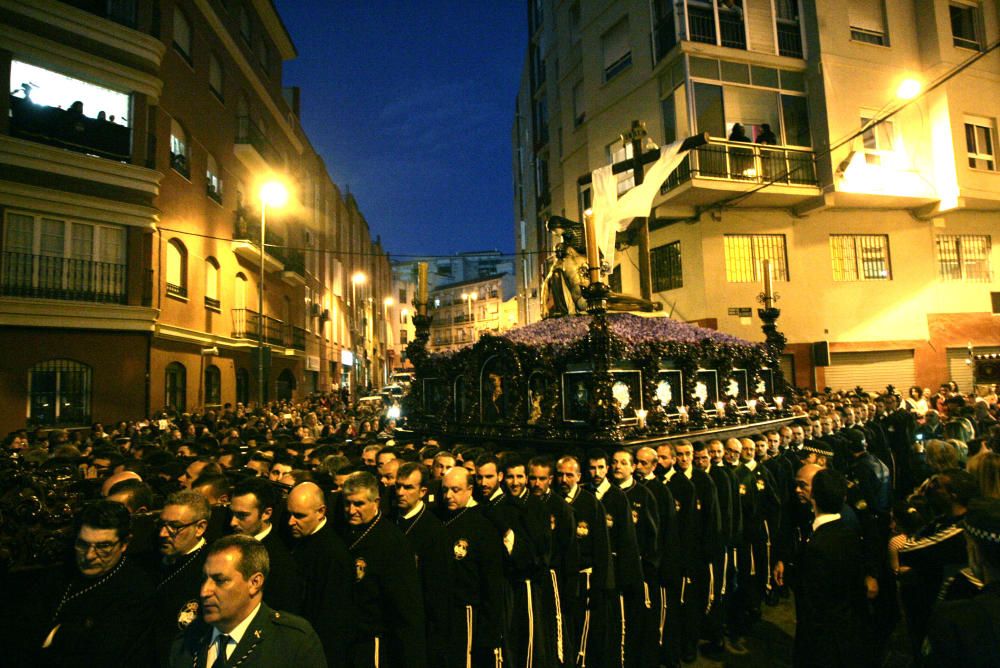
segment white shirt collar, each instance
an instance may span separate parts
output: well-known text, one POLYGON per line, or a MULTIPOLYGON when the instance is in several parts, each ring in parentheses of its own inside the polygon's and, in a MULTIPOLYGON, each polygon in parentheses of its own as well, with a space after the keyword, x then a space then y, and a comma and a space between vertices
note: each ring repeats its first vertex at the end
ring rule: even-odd
MULTIPOLYGON (((259 602, 247 617, 228 634, 230 638, 226 647, 226 658, 228 659, 231 653, 230 646, 234 649, 239 643, 247 631, 249 626, 261 608, 261 603, 259 602)), ((216 644, 219 636, 224 634, 215 628, 212 633, 210 646, 216 644)))
POLYGON ((676 471, 672 466, 664 475, 664 480, 665 482, 669 482, 676 473, 676 471))
POLYGON ((491 496, 490 495, 489 501, 493 501, 495 500, 504 493, 502 488, 499 484, 491 496))
POLYGON ((466 505, 466 508, 472 508, 477 506, 478 504, 474 498, 470 496, 469 500, 466 505))
POLYGON ((836 513, 834 514, 819 514, 814 520, 812 526, 814 532, 821 526, 828 523, 842 519, 840 513, 836 513))
POLYGON ((410 519, 418 514, 423 508, 424 504, 422 500, 418 500, 418 502, 408 513, 404 514, 403 519, 410 519))
POLYGON ((634 478, 630 477, 627 481, 619 484, 619 487, 624 490, 631 488, 635 483, 634 478))
POLYGON ((574 484, 567 494, 565 495, 565 499, 568 503, 572 503, 579 491, 578 485, 574 484))
POLYGON ((693 466, 687 469, 683 470, 682 471, 682 472, 686 478, 691 479, 693 475, 693 466))
POLYGON ((324 528, 327 522, 327 518, 325 516, 319 523, 315 529, 308 535, 313 535, 317 533, 324 528))
POLYGON ((190 549, 184 555, 189 555, 195 552, 199 549, 205 546, 206 542, 204 538, 200 538, 198 542, 190 549))
POLYGON ((595 494, 600 501, 605 494, 611 487, 611 484, 606 477, 595 489, 595 494))
POLYGON ((750 471, 756 470, 755 469, 757 465, 757 461, 753 459, 743 463, 750 471))
POLYGON ((265 529, 253 537, 258 541, 261 542, 268 536, 272 529, 274 525, 268 523, 265 529))

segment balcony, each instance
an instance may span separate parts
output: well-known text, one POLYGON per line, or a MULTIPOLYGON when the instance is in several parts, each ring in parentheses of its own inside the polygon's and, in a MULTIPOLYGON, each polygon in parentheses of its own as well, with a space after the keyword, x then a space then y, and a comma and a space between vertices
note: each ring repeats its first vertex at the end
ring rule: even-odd
POLYGON ((275 168, 280 163, 280 155, 273 145, 264 133, 249 116, 240 116, 238 119, 237 134, 235 139, 234 152, 236 156, 252 173, 263 173, 275 168))
POLYGON ((47 145, 127 163, 131 156, 131 131, 128 127, 109 121, 92 118, 67 110, 36 104, 27 98, 10 96, 10 134, 15 137, 47 145))
POLYGON ((720 7, 718 11, 718 35, 716 29, 715 13, 712 7, 688 5, 688 34, 691 41, 718 45, 729 48, 746 49, 746 33, 741 12, 720 7))
POLYGON ((779 55, 787 57, 798 58, 803 58, 804 54, 802 44, 801 32, 799 23, 785 20, 778 19, 776 26, 777 30, 778 48, 779 55))
MULTIPOLYGON (((264 343, 284 347, 304 352, 306 348, 307 331, 299 326, 289 325, 280 320, 264 315, 263 322, 264 343)), ((233 338, 260 341, 261 323, 260 314, 255 311, 247 309, 232 309, 233 325, 233 338)))
POLYGON ((790 206, 819 194, 813 151, 775 146, 711 139, 709 143, 693 149, 688 156, 668 178, 661 188, 661 194, 666 194, 671 204, 710 205, 756 186, 765 185, 748 200, 757 206, 790 206))
POLYGON ((655 57, 657 63, 668 54, 677 44, 677 39, 673 12, 672 11, 667 15, 660 19, 656 25, 654 34, 655 52, 655 57))
MULTIPOLYGON (((249 213, 241 208, 236 214, 234 225, 232 247, 232 251, 258 268, 261 258, 260 245, 260 221, 248 219, 249 213)), ((276 272, 284 270, 284 264, 276 252, 264 252, 264 259, 265 271, 276 272)), ((265 229, 265 243, 280 246, 284 245, 284 239, 270 229, 265 229)))
POLYGON ((306 282, 305 258, 302 251, 294 249, 274 249, 275 255, 284 262, 284 270, 282 273, 282 280, 287 284, 293 286, 304 286, 306 282))
POLYGON ((137 0, 63 0, 64 3, 86 12, 133 29, 137 28, 137 0))
POLYGON ((0 295, 18 297, 104 303, 127 304, 126 277, 126 265, 4 251, 0 256, 0 295))

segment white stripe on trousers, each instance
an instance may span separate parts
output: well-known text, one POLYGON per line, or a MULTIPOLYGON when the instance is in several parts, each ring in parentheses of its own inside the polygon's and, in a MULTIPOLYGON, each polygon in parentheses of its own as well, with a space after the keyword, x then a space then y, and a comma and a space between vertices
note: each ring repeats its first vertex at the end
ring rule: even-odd
POLYGON ((624 598, 621 594, 618 596, 620 609, 621 629, 620 639, 621 637, 620 651, 621 665, 624 666, 625 662, 625 649, 626 627, 624 598))
POLYGON ((663 637, 667 612, 667 603, 666 590, 664 586, 659 587, 661 601, 660 602, 660 615, 658 631, 659 633, 659 644, 662 646, 664 642, 664 637, 663 637))
POLYGON ((767 575, 765 588, 769 593, 772 589, 771 582, 772 573, 771 558, 771 540, 768 522, 765 520, 764 525, 767 539, 766 544, 767 575))
POLYGON ((728 566, 729 548, 727 548, 724 553, 724 563, 723 576, 721 588, 720 595, 725 595, 726 591, 726 582, 727 580, 728 566))
POLYGON ((557 649, 557 657, 559 662, 562 663, 564 654, 564 647, 562 621, 559 590, 556 572, 550 569, 550 574, 552 582, 554 597, 555 612, 557 649))
POLYGON ((591 612, 590 608, 591 604, 590 596, 591 580, 591 576, 592 570, 588 568, 580 572, 586 577, 584 582, 586 594, 587 593, 584 611, 584 617, 581 636, 579 645, 580 649, 578 655, 578 666, 581 668, 586 668, 586 656, 587 642, 589 633, 591 612))
POLYGON ((712 607, 714 599, 714 567, 712 563, 708 563, 709 571, 709 576, 708 599, 705 614, 708 614, 712 607))
POLYGON ((527 602, 528 624, 528 638, 527 649, 526 668, 532 668, 533 662, 533 633, 534 629, 533 608, 531 585, 531 580, 525 580, 527 602))
POLYGON ((466 605, 466 628, 467 632, 466 653, 466 668, 472 668, 471 654, 473 638, 473 609, 471 605, 466 605))
POLYGON ((379 654, 380 656, 380 639, 377 635, 374 639, 374 664, 375 668, 380 668, 379 654))

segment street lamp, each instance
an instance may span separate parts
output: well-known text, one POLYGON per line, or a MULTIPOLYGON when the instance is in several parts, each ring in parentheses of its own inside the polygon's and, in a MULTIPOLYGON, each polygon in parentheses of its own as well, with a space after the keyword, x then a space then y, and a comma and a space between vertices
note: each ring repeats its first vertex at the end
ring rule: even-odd
POLYGON ((389 373, 389 355, 391 335, 391 331, 389 317, 389 310, 395 303, 393 297, 385 297, 383 301, 384 309, 383 319, 384 323, 385 348, 387 352, 387 359, 384 368, 384 378, 383 383, 388 385, 389 373))
MULTIPOLYGON (((358 285, 362 285, 366 283, 367 277, 365 273, 361 271, 356 271, 351 277, 352 296, 351 303, 351 309, 354 328, 354 335, 360 337, 361 333, 359 323, 356 292, 358 285)), ((355 365, 355 384, 359 382, 359 378, 360 360, 358 354, 358 348, 357 341, 354 341, 355 365)))
POLYGON ((258 325, 258 400, 260 408, 263 409, 265 380, 264 375, 264 317, 265 249, 266 217, 267 207, 278 208, 284 207, 288 199, 288 191, 285 185, 279 181, 269 181, 262 184, 259 191, 259 195, 261 203, 260 250, 258 297, 259 306, 258 325))

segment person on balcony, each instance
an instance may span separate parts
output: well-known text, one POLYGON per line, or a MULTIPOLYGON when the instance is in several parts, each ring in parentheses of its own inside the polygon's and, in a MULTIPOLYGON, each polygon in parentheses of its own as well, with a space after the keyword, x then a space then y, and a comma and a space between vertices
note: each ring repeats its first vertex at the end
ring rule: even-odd
POLYGON ((761 125, 760 132, 756 140, 756 144, 776 145, 778 142, 776 135, 771 129, 769 124, 765 123, 761 125))

